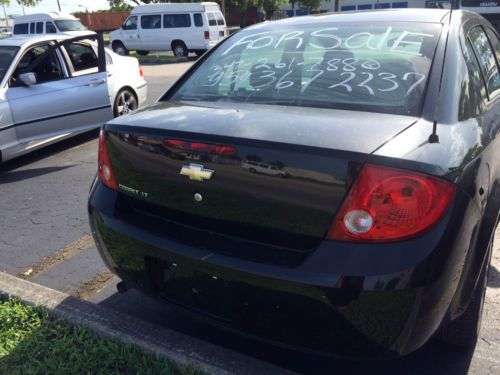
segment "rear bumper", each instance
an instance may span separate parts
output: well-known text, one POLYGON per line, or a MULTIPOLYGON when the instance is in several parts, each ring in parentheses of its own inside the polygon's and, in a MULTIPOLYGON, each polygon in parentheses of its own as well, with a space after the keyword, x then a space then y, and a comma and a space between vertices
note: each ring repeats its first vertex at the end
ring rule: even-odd
POLYGON ((88 207, 91 227, 100 253, 108 266, 128 284, 154 296, 160 297, 225 327, 268 341, 307 350, 357 358, 390 357, 409 353, 424 344, 441 324, 454 294, 453 281, 460 259, 452 255, 453 247, 440 248, 439 244, 449 218, 426 235, 407 242, 405 246, 390 244, 374 251, 357 250, 346 244, 326 243, 312 253, 303 265, 291 268, 257 263, 213 253, 207 249, 195 248, 149 233, 115 218, 113 214, 117 193, 96 182, 92 189, 88 207))

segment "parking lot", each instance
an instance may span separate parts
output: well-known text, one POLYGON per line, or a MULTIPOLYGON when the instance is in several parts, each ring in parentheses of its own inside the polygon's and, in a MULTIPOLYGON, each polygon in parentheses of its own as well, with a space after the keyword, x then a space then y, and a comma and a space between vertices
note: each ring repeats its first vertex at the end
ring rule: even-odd
MULTIPOLYGON (((311 374, 334 373, 392 373, 399 372, 419 374, 425 373, 434 374, 500 374, 500 231, 497 232, 489 278, 486 303, 481 338, 473 352, 464 351, 435 342, 431 342, 417 352, 399 360, 376 363, 354 362, 298 353, 270 346, 211 327, 181 315, 160 303, 149 299, 132 290, 119 294, 115 287, 119 280, 106 269, 96 250, 89 232, 86 206, 89 188, 96 171, 97 149, 97 132, 94 131, 0 165, 0 203, 2 235, 0 239, 0 270, 111 308, 116 309, 143 319, 275 364, 293 371, 311 374)), ((144 76, 148 83, 148 103, 154 102, 192 63, 187 63, 143 66, 144 76)))

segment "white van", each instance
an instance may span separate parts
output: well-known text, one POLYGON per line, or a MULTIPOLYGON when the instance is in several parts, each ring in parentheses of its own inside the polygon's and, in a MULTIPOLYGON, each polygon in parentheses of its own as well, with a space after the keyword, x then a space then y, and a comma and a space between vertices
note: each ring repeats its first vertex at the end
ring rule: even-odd
POLYGON ((187 56, 190 51, 200 55, 214 46, 227 35, 227 29, 225 21, 218 4, 214 2, 204 2, 202 3, 170 3, 139 5, 133 9, 130 16, 126 19, 121 28, 110 33, 112 49, 118 54, 125 55, 131 50, 135 50, 140 55, 145 55, 150 51, 173 51, 175 56, 187 56))
POLYGON ((58 12, 45 12, 43 13, 39 13, 16 17, 14 20, 13 35, 54 34, 60 34, 76 36, 88 34, 89 32, 85 26, 81 23, 79 19, 69 14, 58 12))

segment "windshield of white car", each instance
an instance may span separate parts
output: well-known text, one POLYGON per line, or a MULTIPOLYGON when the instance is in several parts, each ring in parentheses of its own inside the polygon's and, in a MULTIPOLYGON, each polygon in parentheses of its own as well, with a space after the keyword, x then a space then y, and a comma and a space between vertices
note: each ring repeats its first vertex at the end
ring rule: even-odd
POLYGON ((415 116, 420 114, 430 69, 442 27, 440 24, 391 22, 349 23, 320 22, 296 25, 292 23, 242 31, 222 44, 192 74, 169 100, 176 101, 194 101, 237 102, 272 105, 284 105, 340 109, 399 114, 415 116))
POLYGON ((88 29, 79 21, 77 20, 59 20, 55 22, 58 28, 61 32, 76 31, 83 31, 88 29))
POLYGON ((0 81, 2 80, 10 66, 19 49, 19 47, 13 46, 0 46, 0 81))

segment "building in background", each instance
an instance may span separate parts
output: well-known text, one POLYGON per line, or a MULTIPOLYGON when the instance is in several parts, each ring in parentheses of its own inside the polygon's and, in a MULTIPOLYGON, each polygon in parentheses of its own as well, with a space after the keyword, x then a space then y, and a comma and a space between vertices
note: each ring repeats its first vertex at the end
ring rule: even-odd
MULTIPOLYGON (((402 8, 425 8, 428 1, 422 0, 380 0, 376 1, 364 0, 339 0, 338 4, 339 8, 339 11, 347 11, 366 10, 379 9, 402 8)), ((302 10, 297 4, 295 7, 295 15, 290 4, 284 4, 280 6, 280 11, 286 11, 289 17, 309 14, 306 10, 302 10)), ((320 7, 320 12, 335 12, 335 0, 330 1, 322 1, 320 7)), ((450 1, 438 1, 431 1, 434 3, 445 3, 449 5, 450 1)), ((431 8, 435 6, 427 6, 431 8)))

